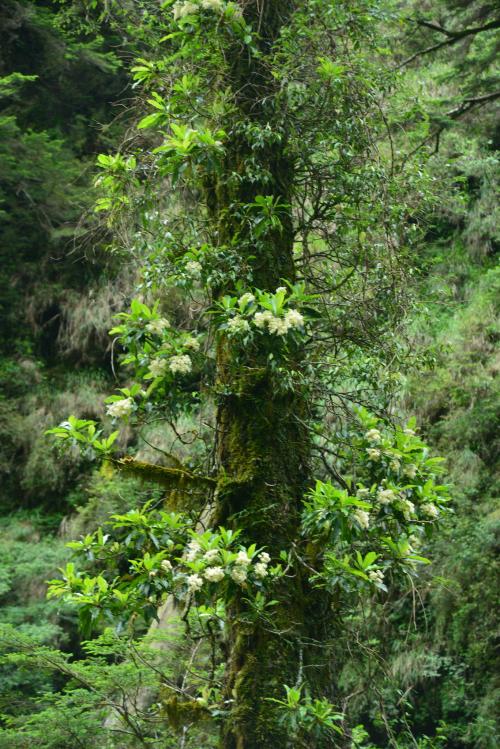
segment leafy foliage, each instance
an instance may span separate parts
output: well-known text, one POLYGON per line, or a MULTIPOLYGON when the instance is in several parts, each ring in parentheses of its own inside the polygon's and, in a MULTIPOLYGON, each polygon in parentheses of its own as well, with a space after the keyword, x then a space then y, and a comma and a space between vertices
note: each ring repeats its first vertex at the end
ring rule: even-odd
MULTIPOLYGON (((438 3, 440 8, 405 4, 406 27, 433 34, 425 55, 418 34, 407 39, 393 32, 400 17, 389 2, 299 2, 290 16, 221 0, 154 4, 142 1, 124 10, 120 3, 57 4, 6 3, 9 39, 1 58, 2 133, 0 201, 7 248, 3 269, 18 285, 0 301, 13 357, 2 361, 6 424, 2 445, 6 508, 17 502, 79 512, 61 525, 76 558, 67 564, 60 541, 26 523, 24 531, 7 529, 1 609, 13 627, 2 632, 4 687, 0 746, 207 747, 239 723, 261 672, 265 688, 247 726, 276 730, 299 747, 496 747, 494 654, 495 562, 496 272, 495 127, 494 11, 485 3, 438 3), (88 118, 109 122, 109 104, 123 85, 116 45, 133 61, 136 130, 120 145, 113 130, 88 127, 88 118), (114 260, 74 263, 65 242, 98 221, 94 244, 113 242, 116 257, 143 267, 134 292, 128 271, 112 282, 114 260), (69 362, 104 362, 108 345, 102 336, 116 310, 112 367, 122 367, 114 396, 108 378, 93 371, 65 374, 69 362), (283 470, 270 479, 282 452, 300 455, 301 490, 283 470), (91 196, 85 167, 97 156, 95 215, 76 225, 91 196), (446 456, 455 502, 452 514, 433 449, 446 456), (314 626, 293 639, 303 597, 314 626), (64 561, 47 603, 40 598, 45 579, 64 561), (279 670, 250 650, 268 640, 279 670), (51 453, 40 432, 65 418, 51 433, 63 448, 51 453), (76 607, 89 643, 80 645, 72 618, 76 607), (125 475, 133 471, 158 483, 156 492, 125 475), (324 679, 310 643, 332 667, 324 679), (487 105, 484 123, 472 123, 467 114, 487 105), (269 471, 261 502, 258 465, 269 471), (417 410, 423 438, 405 414, 417 410), (293 674, 283 655, 292 642, 293 674), (410 282, 414 305, 406 329, 410 282), (389 69, 404 60, 400 81, 389 69), (379 26, 397 45, 389 52, 379 26), (438 152, 426 164, 428 142, 438 152), (276 422, 275 404, 288 404, 276 422), (223 462, 236 445, 236 461, 223 462)), ((62 515, 46 519, 53 531, 62 515)))

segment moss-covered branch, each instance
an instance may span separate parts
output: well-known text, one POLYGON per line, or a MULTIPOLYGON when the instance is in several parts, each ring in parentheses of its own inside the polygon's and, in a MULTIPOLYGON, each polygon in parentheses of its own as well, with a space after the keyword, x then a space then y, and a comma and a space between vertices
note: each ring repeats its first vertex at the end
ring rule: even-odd
POLYGON ((138 460, 130 456, 127 456, 121 459, 111 461, 114 466, 123 471, 134 475, 141 478, 146 481, 150 481, 172 489, 185 488, 198 488, 211 486, 216 482, 212 478, 195 474, 183 468, 174 468, 166 467, 138 460))

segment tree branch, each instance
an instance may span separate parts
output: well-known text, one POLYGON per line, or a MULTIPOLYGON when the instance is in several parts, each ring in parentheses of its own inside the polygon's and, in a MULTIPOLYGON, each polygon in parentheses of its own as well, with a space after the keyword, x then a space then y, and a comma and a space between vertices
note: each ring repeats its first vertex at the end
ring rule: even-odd
MULTIPOLYGON (((452 119, 457 119, 468 112, 476 106, 482 106, 490 102, 500 98, 500 90, 479 96, 466 98, 455 108, 445 113, 445 117, 452 119)), ((439 151, 440 136, 446 128, 447 124, 442 124, 434 130, 415 148, 407 155, 402 162, 403 165, 418 151, 427 143, 435 138, 436 142, 435 148, 433 153, 435 154, 439 151)))
POLYGON ((445 116, 452 119, 456 119, 476 106, 482 106, 482 105, 500 98, 500 90, 491 93, 473 97, 468 97, 463 100, 458 107, 447 112, 445 116))
POLYGON ((130 456, 117 460, 111 460, 112 464, 119 469, 137 476, 145 480, 154 482, 169 488, 180 488, 192 486, 212 485, 215 484, 215 479, 205 476, 194 474, 182 468, 170 468, 138 460, 130 456))
POLYGON ((417 25, 424 26, 446 35, 446 39, 414 53, 403 61, 396 69, 401 69, 418 57, 429 54, 442 48, 453 44, 469 36, 478 34, 487 31, 500 28, 500 18, 481 26, 472 27, 456 32, 445 29, 437 24, 426 21, 416 21, 417 25))
POLYGON ((472 27, 458 31, 446 29, 439 24, 423 20, 416 20, 417 25, 426 27, 444 34, 448 37, 457 40, 465 37, 466 36, 477 34, 486 31, 495 29, 500 27, 500 19, 496 19, 481 26, 472 27))

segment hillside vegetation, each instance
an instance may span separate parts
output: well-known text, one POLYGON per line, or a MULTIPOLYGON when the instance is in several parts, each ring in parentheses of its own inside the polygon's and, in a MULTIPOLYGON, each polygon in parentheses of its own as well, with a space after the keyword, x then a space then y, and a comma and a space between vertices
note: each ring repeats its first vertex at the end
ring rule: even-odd
POLYGON ((498 645, 499 453, 499 124, 498 14, 491 2, 355 0, 339 3, 332 21, 329 2, 308 0, 275 17, 268 3, 179 3, 140 3, 7 0, 0 9, 0 570, 0 749, 138 748, 265 749, 261 730, 274 737, 275 749, 341 747, 348 749, 496 749, 500 742, 498 645), (433 508, 448 490, 451 500, 432 533, 430 516, 418 537, 415 511, 401 508, 398 529, 410 547, 379 567, 389 531, 370 520, 379 562, 369 561, 362 533, 373 486, 396 487, 406 453, 417 456, 433 508), (172 569, 165 548, 189 559, 189 544, 206 526, 214 531, 210 542, 227 551, 235 592, 194 603, 198 589, 160 588, 161 576, 172 569), (273 303, 283 305, 288 326, 275 348, 268 317, 251 334, 249 321, 280 281, 273 303), (255 597, 231 560, 234 531, 242 554, 255 554, 255 597), (357 496, 357 526, 328 514, 343 492, 357 496), (394 452, 387 479, 369 454, 379 438, 394 452), (289 132, 277 107, 268 115, 277 80, 288 91, 289 132), (167 344, 174 347, 182 385, 159 363, 167 344), (430 561, 406 576, 397 565, 411 553, 430 561), (136 421, 117 404, 141 398, 136 421), (91 423, 109 437, 109 447, 95 447, 91 423), (186 123, 164 141, 165 117, 186 123), (162 345, 143 337, 140 326, 149 320, 162 345), (262 112, 250 97, 267 85, 262 112), (296 641, 291 622, 301 617, 305 627, 296 641), (284 172, 293 151, 299 177, 284 172), (289 243, 287 233, 295 220, 300 228, 289 243), (62 441, 46 434, 61 424, 62 441), (222 179, 229 164, 239 179, 222 179), (82 420, 71 430, 68 415, 82 420))

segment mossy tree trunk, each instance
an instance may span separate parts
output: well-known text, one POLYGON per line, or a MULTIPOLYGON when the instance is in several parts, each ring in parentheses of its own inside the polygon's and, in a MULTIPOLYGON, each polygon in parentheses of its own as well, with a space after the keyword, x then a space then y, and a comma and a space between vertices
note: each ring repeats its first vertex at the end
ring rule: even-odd
MULTIPOLYGON (((226 338, 219 343, 217 355, 218 392, 217 443, 218 476, 216 522, 243 529, 243 539, 267 547, 273 556, 282 549, 291 550, 300 537, 300 504, 311 479, 307 395, 301 390, 281 390, 268 365, 267 353, 251 346, 246 350, 226 338)), ((253 269, 253 285, 272 292, 285 280, 295 282, 291 205, 294 179, 294 164, 287 152, 286 124, 282 120, 275 81, 270 73, 266 58, 295 5, 291 0, 251 0, 244 5, 245 18, 260 28, 261 57, 256 60, 244 49, 234 50, 232 76, 239 121, 262 128, 268 127, 280 137, 270 145, 256 149, 244 127, 228 128, 232 138, 227 154, 224 173, 219 182, 207 188, 208 203, 218 227, 221 245, 238 237, 253 269), (280 212, 281 228, 253 241, 248 223, 235 214, 234 206, 252 203, 257 195, 271 196, 289 207, 280 212), (254 177, 257 168, 268 176, 262 181, 254 177)), ((230 713, 224 721, 221 744, 222 749, 284 749, 291 746, 289 731, 280 720, 280 708, 266 698, 284 698, 284 684, 293 686, 305 677, 308 668, 318 668, 318 648, 309 647, 318 634, 316 625, 312 626, 310 591, 304 574, 297 568, 281 580, 271 596, 280 602, 272 608, 270 621, 249 618, 244 588, 228 610, 228 659, 226 675, 226 698, 230 713)), ((286 367, 297 370, 304 364, 304 351, 297 351, 286 367)))
MULTIPOLYGON (((219 409, 219 464, 229 477, 220 481, 218 495, 220 520, 244 529, 245 536, 274 552, 281 549, 290 549, 299 536, 300 502, 306 488, 309 475, 307 436, 296 417, 300 416, 303 406, 298 397, 276 396, 267 376, 249 378, 245 388, 225 398, 219 409)), ((308 640, 307 613, 307 596, 304 581, 296 571, 289 577, 283 578, 271 596, 280 603, 272 608, 270 620, 248 620, 244 589, 228 610, 229 661, 227 668, 226 698, 232 708, 224 726, 223 749, 278 749, 289 746, 287 731, 279 724, 277 710, 266 698, 284 698, 284 684, 295 685, 301 678, 305 644, 308 640)), ((226 374, 221 363, 221 378, 226 374)), ((229 375, 226 384, 233 384, 229 375)))

